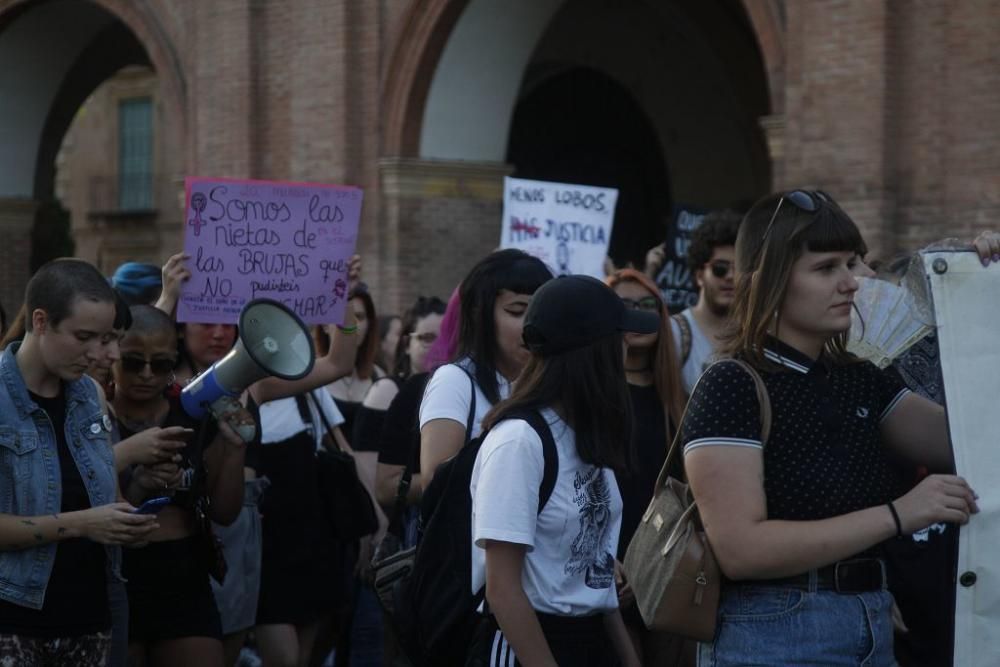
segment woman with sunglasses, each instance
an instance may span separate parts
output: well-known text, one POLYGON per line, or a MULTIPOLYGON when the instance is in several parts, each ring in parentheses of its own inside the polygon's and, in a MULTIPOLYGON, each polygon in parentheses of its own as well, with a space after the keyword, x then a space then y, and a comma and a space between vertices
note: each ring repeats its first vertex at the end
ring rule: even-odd
MULTIPOLYGON (((243 470, 246 442, 226 423, 208 419, 199 423, 184 412, 177 393, 168 393, 177 359, 174 323, 161 311, 149 306, 132 307, 133 324, 120 343, 120 358, 114 368, 116 391, 113 403, 121 437, 126 438, 151 427, 183 426, 193 433, 178 462, 134 467, 124 490, 127 499, 137 506, 150 499, 167 495, 171 502, 158 513, 159 528, 151 535, 148 546, 125 553, 124 575, 128 582, 130 617, 130 660, 137 665, 202 665, 214 667, 223 664, 222 633, 218 610, 209 582, 210 536, 203 533, 198 516, 201 511, 218 524, 230 524, 240 512, 243 498, 243 470)), ((236 419, 245 423, 253 419, 241 408, 236 419)))
MULTIPOLYGON (((656 315, 659 322, 657 332, 647 334, 624 333, 625 353, 624 365, 633 418, 632 443, 638 464, 633 472, 616 474, 623 501, 622 526, 616 556, 617 563, 622 562, 629 544, 653 495, 658 474, 663 464, 675 429, 680 422, 684 407, 684 393, 671 330, 670 318, 659 290, 649 277, 635 269, 622 269, 609 276, 606 281, 627 308, 656 315)), ((619 598, 623 618, 632 640, 644 664, 661 665, 681 665, 684 642, 672 636, 648 631, 639 614, 628 583, 619 580, 619 598)), ((689 662, 693 664, 693 652, 688 645, 689 662)), ((680 469, 673 474, 681 479, 684 472, 680 469)), ((681 469, 680 459, 675 460, 681 469)))
POLYGON ((977 509, 975 494, 961 477, 935 473, 904 494, 890 468, 889 451, 936 471, 950 470, 952 462, 943 408, 906 390, 899 378, 849 354, 845 346, 857 284, 854 273, 865 246, 857 226, 826 193, 799 191, 766 197, 752 208, 743 221, 736 244, 737 282, 734 306, 734 328, 724 351, 752 365, 762 378, 772 410, 770 435, 764 443, 760 406, 752 377, 741 367, 726 359, 711 365, 697 385, 682 423, 685 468, 710 542, 726 580, 722 590, 715 640, 700 647, 699 665, 771 664, 893 665, 892 597, 887 591, 879 544, 939 522, 964 524, 977 509))

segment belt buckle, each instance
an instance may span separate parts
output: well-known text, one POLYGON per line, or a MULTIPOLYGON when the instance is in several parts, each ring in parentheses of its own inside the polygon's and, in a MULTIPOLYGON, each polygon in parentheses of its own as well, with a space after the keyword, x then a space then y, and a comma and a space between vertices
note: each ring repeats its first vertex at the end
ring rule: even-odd
POLYGON ((883 590, 886 586, 886 577, 885 562, 877 558, 875 559, 857 559, 845 561, 838 561, 834 566, 834 590, 838 593, 842 593, 863 592, 875 590, 883 590), (849 576, 849 568, 852 566, 856 567, 863 566, 870 576, 872 572, 871 567, 873 561, 878 564, 878 569, 879 579, 877 587, 873 586, 874 582, 869 578, 869 587, 862 589, 857 587, 849 588, 842 588, 841 583, 841 568, 844 567, 846 571, 844 573, 845 578, 849 576))

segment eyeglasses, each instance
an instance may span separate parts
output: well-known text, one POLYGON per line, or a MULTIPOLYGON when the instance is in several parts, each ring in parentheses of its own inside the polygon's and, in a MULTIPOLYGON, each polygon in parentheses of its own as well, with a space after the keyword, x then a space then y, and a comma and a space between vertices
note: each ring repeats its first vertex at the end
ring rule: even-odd
POLYGON ((635 300, 621 297, 621 300, 627 309, 655 312, 659 312, 659 301, 656 297, 650 296, 635 300))
POLYGON ((762 248, 771 230, 777 215, 783 203, 787 201, 794 205, 801 210, 810 213, 816 213, 823 204, 833 204, 832 198, 823 191, 813 191, 797 190, 784 194, 779 201, 773 213, 762 237, 761 246, 762 248))
POLYGON ((425 346, 429 346, 435 342, 438 338, 438 334, 431 332, 427 332, 420 334, 411 334, 411 339, 415 339, 425 346))
POLYGON ((144 358, 131 356, 125 356, 120 359, 123 370, 130 374, 136 374, 141 373, 148 364, 153 375, 166 375, 172 372, 176 362, 171 359, 161 358, 148 360, 144 358))
POLYGON ((720 279, 724 278, 729 275, 734 268, 733 266, 733 262, 726 260, 717 260, 709 264, 709 266, 713 276, 720 279))

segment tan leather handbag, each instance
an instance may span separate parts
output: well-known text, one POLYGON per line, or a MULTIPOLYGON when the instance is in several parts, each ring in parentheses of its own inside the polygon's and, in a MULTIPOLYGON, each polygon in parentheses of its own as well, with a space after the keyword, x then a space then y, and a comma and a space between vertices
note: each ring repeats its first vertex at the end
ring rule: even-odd
MULTIPOLYGON (((712 641, 714 636, 722 575, 701 524, 697 508, 687 484, 668 475, 671 461, 679 449, 681 433, 679 427, 658 478, 654 495, 629 545, 623 565, 626 577, 632 587, 641 616, 649 630, 671 633, 700 641, 712 641)), ((771 409, 768 395, 760 375, 748 364, 739 360, 731 360, 740 365, 754 380, 761 411, 762 441, 766 446, 771 424, 771 409)))

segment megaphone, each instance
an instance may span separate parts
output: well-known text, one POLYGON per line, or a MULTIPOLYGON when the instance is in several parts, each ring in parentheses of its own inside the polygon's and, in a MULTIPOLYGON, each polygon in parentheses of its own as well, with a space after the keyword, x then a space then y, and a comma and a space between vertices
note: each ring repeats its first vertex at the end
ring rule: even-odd
POLYGON ((237 397, 250 385, 262 378, 272 376, 287 380, 296 380, 305 377, 314 367, 315 353, 308 329, 295 313, 280 302, 263 298, 249 301, 241 312, 239 320, 239 340, 229 353, 191 381, 181 392, 182 408, 193 418, 200 419, 205 416, 207 408, 224 396, 237 397))

